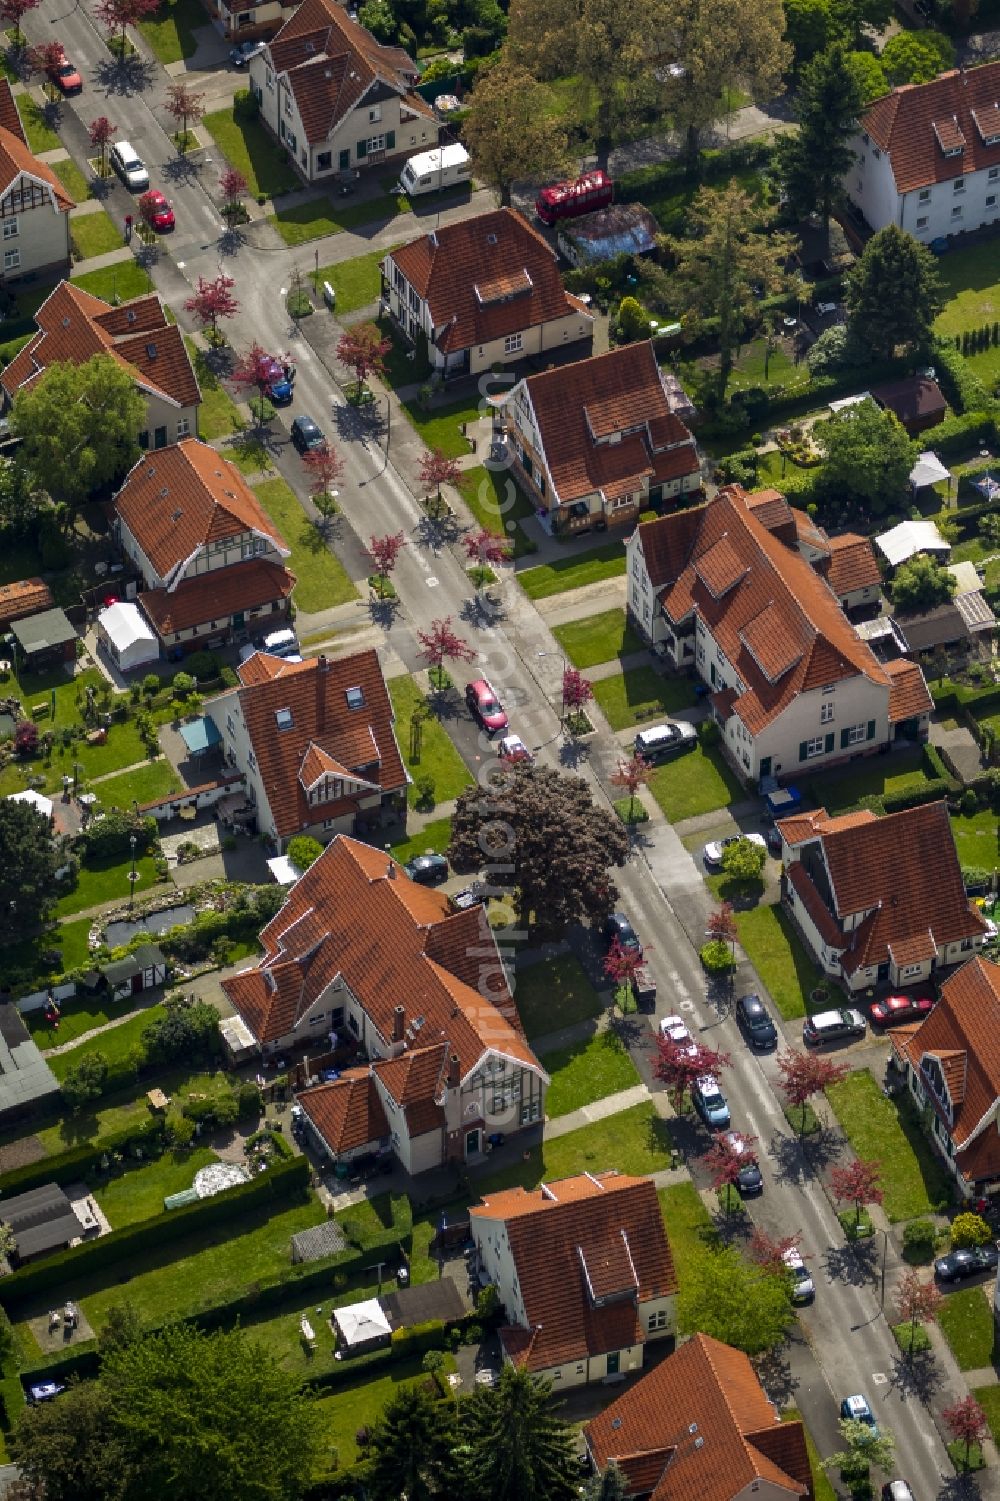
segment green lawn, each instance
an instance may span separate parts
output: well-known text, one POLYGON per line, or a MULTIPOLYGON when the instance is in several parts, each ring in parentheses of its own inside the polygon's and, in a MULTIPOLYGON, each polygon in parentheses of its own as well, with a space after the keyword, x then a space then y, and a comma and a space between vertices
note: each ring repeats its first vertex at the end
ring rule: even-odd
POLYGON ((534 516, 534 508, 509 474, 501 471, 489 470, 481 465, 463 472, 457 488, 481 527, 497 535, 504 536, 512 545, 513 558, 518 558, 536 552, 537 544, 527 536, 517 522, 534 516))
POLYGON ((479 417, 479 403, 466 399, 425 410, 416 399, 402 403, 404 411, 422 440, 429 448, 440 451, 451 458, 459 458, 471 452, 471 444, 459 428, 462 423, 474 423, 479 417))
POLYGON ((46 123, 42 107, 28 94, 21 94, 17 100, 17 106, 26 135, 29 149, 36 154, 58 149, 62 143, 56 131, 46 123))
POLYGON ((574 553, 552 563, 540 565, 518 573, 518 580, 528 597, 535 600, 579 588, 585 585, 624 575, 626 571, 626 561, 623 538, 603 543, 582 553, 574 553))
MULTIPOLYGON (((61 791, 63 774, 72 776, 74 765, 80 766, 79 777, 84 780, 147 761, 145 747, 133 722, 116 723, 109 727, 107 741, 102 745, 93 745, 81 740, 67 746, 58 743, 53 746, 50 761, 38 760, 28 763, 9 764, 0 775, 0 796, 23 789, 27 775, 45 776, 44 791, 50 793, 55 790, 61 791)), ((39 722, 42 731, 51 724, 52 720, 44 720, 39 722)))
POLYGON ((566 1114, 594 1101, 630 1088, 640 1082, 638 1073, 625 1046, 616 1032, 605 1030, 583 1041, 541 1055, 540 1061, 553 1080, 546 1096, 546 1113, 552 1118, 566 1114))
POLYGON ((826 808, 829 813, 836 815, 854 807, 863 796, 901 792, 921 785, 929 779, 923 763, 923 753, 921 747, 906 750, 883 756, 876 755, 859 762, 854 769, 842 773, 819 774, 809 779, 808 790, 818 805, 826 808))
POLYGON ((971 1394, 984 1410, 994 1442, 1000 1443, 1000 1386, 996 1384, 973 1389, 971 1394))
POLYGON ((662 1216, 679 1280, 683 1282, 685 1275, 709 1252, 717 1248, 718 1236, 710 1216, 692 1182, 685 1182, 657 1190, 662 1216))
POLYGON ((297 581, 293 596, 297 608, 308 613, 314 613, 356 598, 357 591, 339 560, 330 551, 319 529, 309 520, 292 490, 281 477, 262 482, 254 487, 256 495, 291 548, 291 556, 285 561, 289 570, 296 575, 297 581))
POLYGON ((399 246, 393 246, 386 250, 375 250, 366 254, 320 268, 318 280, 320 284, 325 281, 330 283, 336 293, 336 312, 338 317, 353 312, 379 300, 381 285, 380 265, 385 256, 399 246))
POLYGON ((964 866, 977 866, 981 868, 992 868, 1000 858, 1000 841, 998 837, 998 816, 990 810, 983 810, 972 815, 952 813, 950 819, 960 863, 964 866))
POLYGON ((208 25, 205 10, 198 0, 163 0, 156 17, 139 21, 139 29, 160 62, 164 65, 181 61, 192 56, 198 47, 194 29, 208 25))
POLYGON ((994 245, 988 240, 954 251, 937 259, 936 265, 943 284, 945 305, 935 322, 935 331, 948 336, 1000 319, 1000 275, 994 245))
POLYGON ((783 1019, 790 1020, 805 1016, 810 1009, 809 994, 824 977, 808 955, 784 910, 778 906, 761 906, 749 910, 737 911, 736 919, 740 942, 774 1002, 783 1019))
MULTIPOLYGON (((441 723, 432 716, 423 721, 419 760, 412 757, 411 716, 424 697, 412 677, 404 675, 389 679, 388 687, 395 715, 397 738, 406 768, 415 782, 418 776, 431 776, 434 781, 434 795, 436 802, 446 802, 456 797, 473 779, 441 723)), ((420 798, 415 784, 411 784, 408 790, 408 801, 412 807, 420 798)))
POLYGON ((128 1009, 126 1002, 112 1002, 106 991, 95 997, 80 995, 61 1002, 61 1018, 58 1030, 53 1029, 45 1022, 43 1010, 26 1013, 25 1020, 37 1046, 43 1050, 70 1042, 88 1031, 115 1021, 122 1011, 128 1009))
POLYGON ((11 944, 0 947, 0 959, 8 971, 25 971, 32 975, 49 976, 54 968, 41 958, 48 951, 58 951, 63 955, 56 968, 61 972, 79 967, 86 962, 89 951, 88 945, 90 918, 60 923, 56 928, 11 944))
POLYGON ((585 1172, 595 1173, 614 1168, 625 1174, 640 1176, 663 1170, 671 1165, 671 1146, 667 1122, 658 1115, 652 1102, 648 1102, 543 1143, 529 1152, 527 1158, 474 1183, 477 1197, 519 1185, 528 1188, 585 1172))
POLYGON ((689 679, 664 677, 652 668, 644 666, 630 669, 593 683, 595 699, 613 730, 619 730, 648 721, 654 721, 663 715, 673 715, 697 702, 689 679))
POLYGON ((572 663, 578 668, 585 669, 642 650, 643 643, 628 623, 624 608, 614 608, 552 628, 553 634, 572 663))
POLYGON ((331 1469, 344 1469, 355 1463, 359 1455, 355 1436, 362 1427, 370 1428, 381 1415, 384 1408, 401 1387, 411 1386, 427 1379, 421 1372, 421 1357, 417 1356, 412 1359, 395 1363, 382 1375, 340 1386, 327 1395, 317 1399, 316 1406, 320 1414, 324 1441, 329 1446, 326 1452, 326 1461, 331 1469))
POLYGON ((72 159, 68 157, 63 160, 51 164, 51 169, 59 179, 71 197, 78 203, 85 201, 90 195, 90 184, 82 171, 72 159))
POLYGON ((403 863, 417 855, 431 852, 444 854, 450 841, 451 835, 451 818, 445 817, 428 823, 418 831, 395 842, 391 847, 392 853, 396 859, 403 863))
POLYGON ((96 784, 93 789, 105 808, 115 806, 123 808, 130 807, 134 800, 144 804, 165 796, 179 788, 180 782, 169 761, 162 757, 156 761, 117 776, 113 776, 96 784))
POLYGON ((206 352, 198 346, 190 336, 184 335, 184 341, 193 365, 202 395, 202 400, 198 414, 199 437, 208 442, 232 434, 242 420, 239 410, 206 359, 206 352))
MULTIPOLYGON (((380 227, 409 208, 408 199, 394 194, 387 194, 350 204, 336 204, 326 196, 279 210, 267 219, 289 247, 297 246, 316 238, 371 225, 380 227)), ((338 312, 347 310, 341 308, 338 294, 338 312)), ((380 251, 380 257, 387 252, 380 251)))
POLYGON ((717 749, 704 747, 699 743, 691 751, 687 751, 653 771, 648 784, 665 817, 672 823, 721 808, 744 797, 743 789, 717 749))
POLYGON ((916 1120, 884 1094, 869 1070, 859 1070, 827 1091, 829 1100, 858 1158, 880 1161, 885 1211, 893 1223, 936 1212, 937 1204, 950 1198, 948 1178, 916 1120))
MULTIPOLYGON (((70 1070, 76 1067, 85 1056, 101 1053, 112 1064, 123 1062, 140 1041, 143 1031, 154 1021, 162 1019, 167 1013, 164 1005, 158 1004, 136 1013, 99 1035, 77 1045, 65 1052, 50 1056, 48 1060, 51 1068, 57 1079, 62 1080, 70 1070)), ((118 1003, 122 1011, 126 1011, 132 1003, 128 1000, 118 1003)))
MULTIPOLYGON (((120 901, 127 898, 130 888, 131 860, 127 858, 105 862, 98 865, 81 865, 74 889, 60 897, 55 908, 56 917, 67 916, 116 899, 120 901)), ((136 860, 137 879, 134 886, 137 893, 155 884, 157 879, 153 856, 143 855, 136 860)))
POLYGON ((961 1370, 983 1369, 991 1364, 994 1351, 994 1322, 992 1309, 982 1288, 977 1286, 948 1293, 943 1299, 938 1314, 938 1322, 961 1370))
POLYGON ((765 340, 757 339, 746 346, 736 360, 732 374, 731 385, 734 390, 779 385, 790 391, 809 382, 810 376, 808 368, 804 361, 797 364, 779 347, 773 351, 767 364, 767 374, 765 378, 765 340))
POLYGON ((81 287, 96 297, 111 303, 116 296, 121 302, 146 294, 152 289, 152 277, 132 259, 123 259, 116 264, 81 274, 71 278, 73 284, 81 287))
POLYGON ((591 984, 578 960, 571 954, 563 954, 515 969, 514 992, 517 1008, 527 1037, 531 1039, 556 1032, 582 1021, 597 1017, 604 1008, 601 997, 591 984))
MULTIPOLYGON (((148 1121, 149 1111, 145 1086, 136 1084, 105 1099, 77 1116, 63 1115, 57 1121, 37 1128, 35 1132, 47 1155, 62 1153, 70 1147, 125 1130, 148 1121)), ((215 1097, 230 1090, 229 1080, 225 1072, 207 1073, 191 1073, 189 1069, 181 1067, 167 1070, 157 1076, 157 1082, 179 1110, 193 1095, 215 1097)))
POLYGON ((273 140, 257 117, 256 109, 247 90, 236 95, 232 106, 206 114, 202 122, 230 164, 238 169, 246 178, 251 195, 272 197, 294 190, 303 184, 288 164, 286 151, 273 140))
POLYGON ((76 215, 71 218, 71 236, 80 258, 84 260, 119 248, 123 242, 122 235, 117 226, 103 209, 89 213, 76 215))
POLYGON ((196 1173, 201 1168, 218 1161, 217 1154, 207 1147, 195 1146, 189 1149, 169 1151, 159 1158, 143 1166, 132 1167, 107 1181, 90 1184, 94 1197, 114 1230, 150 1218, 163 1212, 163 1198, 191 1187, 196 1173))

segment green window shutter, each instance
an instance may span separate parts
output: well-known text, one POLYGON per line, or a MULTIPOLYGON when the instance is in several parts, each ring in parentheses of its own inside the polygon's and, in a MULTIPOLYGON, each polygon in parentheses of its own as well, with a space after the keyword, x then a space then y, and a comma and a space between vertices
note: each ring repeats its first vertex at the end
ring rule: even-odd
POLYGON ((347 171, 350 167, 350 153, 349 149, 342 149, 339 154, 339 167, 341 171, 347 171))
POLYGON ((388 131, 386 134, 386 150, 392 150, 395 146, 395 131, 388 131))
POLYGON ((367 154, 367 139, 356 142, 356 154, 358 159, 364 158, 367 154))
POLYGON ((833 732, 829 732, 825 738, 825 754, 829 754, 834 748, 835 737, 833 732))
POLYGON ((876 720, 868 721, 867 727, 866 740, 871 740, 875 737, 876 729, 876 720))
POLYGON ((799 760, 800 762, 805 760, 807 756, 807 742, 801 742, 799 748, 799 760))
POLYGON ((843 749, 847 747, 849 742, 849 728, 844 728, 840 734, 840 748, 843 749))

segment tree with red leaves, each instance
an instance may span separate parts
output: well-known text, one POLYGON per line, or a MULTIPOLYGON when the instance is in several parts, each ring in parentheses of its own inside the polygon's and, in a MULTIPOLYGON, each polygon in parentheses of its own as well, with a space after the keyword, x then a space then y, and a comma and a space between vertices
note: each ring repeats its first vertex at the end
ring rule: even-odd
POLYGON ((39 734, 37 725, 32 720, 21 720, 15 725, 14 740, 14 750, 17 757, 24 760, 30 759, 36 755, 38 750, 39 734))
POLYGON ((165 103, 167 111, 174 120, 178 128, 174 138, 180 155, 188 150, 188 123, 197 124, 204 114, 204 94, 197 93, 181 81, 172 83, 168 87, 165 103))
POLYGON ((751 1259, 767 1270, 783 1273, 787 1272, 787 1265, 784 1259, 786 1252, 793 1250, 801 1251, 801 1232, 781 1237, 772 1237, 762 1228, 755 1228, 748 1248, 751 1259))
POLYGON ((245 176, 237 168, 229 167, 220 176, 219 185, 223 200, 222 213, 227 222, 231 222, 238 218, 242 210, 242 203, 249 191, 249 185, 245 176))
POLYGON ((756 1162, 756 1155, 753 1150, 757 1141, 756 1137, 738 1132, 731 1132, 715 1138, 708 1152, 704 1154, 703 1161, 711 1176, 712 1185, 716 1190, 726 1189, 724 1208, 727 1219, 731 1211, 732 1189, 738 1188, 740 1173, 752 1162, 756 1162))
POLYGON ((625 1002, 635 976, 643 969, 644 959, 642 952, 634 947, 625 948, 616 935, 610 948, 603 961, 604 974, 615 984, 615 997, 624 1012, 625 1002))
POLYGON ((879 1162, 872 1160, 856 1159, 847 1165, 832 1167, 830 1175, 830 1187, 837 1201, 853 1204, 855 1208, 855 1234, 860 1226, 862 1209, 871 1204, 881 1204, 885 1195, 880 1185, 881 1172, 879 1162))
POLYGON ((368 376, 372 374, 380 375, 384 373, 386 356, 392 347, 391 340, 382 336, 373 323, 363 323, 348 329, 341 335, 337 345, 336 354, 339 361, 354 372, 356 383, 353 399, 355 404, 360 404, 368 376))
POLYGON ((847 1076, 848 1068, 846 1064, 835 1062, 818 1054, 789 1049, 777 1056, 777 1065, 782 1078, 781 1088, 790 1106, 801 1108, 799 1132, 805 1131, 806 1117, 806 1106, 809 1100, 825 1090, 829 1085, 839 1082, 847 1076))
POLYGON ((623 789, 629 795, 629 806, 626 821, 629 825, 633 822, 635 801, 639 788, 647 784, 652 770, 651 764, 636 752, 628 759, 620 760, 616 769, 611 775, 610 780, 613 785, 623 789))
POLYGON ((491 567, 509 561, 512 555, 512 545, 506 539, 487 529, 483 528, 466 535, 463 539, 463 545, 468 560, 473 564, 472 572, 477 589, 481 584, 492 582, 491 567))
POLYGON ((237 362, 232 372, 232 378, 238 386, 256 389, 260 398, 259 421, 263 425, 265 418, 265 399, 275 373, 275 366, 281 363, 254 341, 246 353, 237 362))
POLYGON ((161 0, 100 0, 95 9, 95 16, 98 22, 109 33, 109 37, 115 40, 117 46, 109 50, 117 51, 120 57, 124 57, 127 43, 127 29, 129 25, 135 26, 144 18, 153 15, 159 8, 161 0))
POLYGON ((442 484, 457 484, 461 474, 459 463, 436 448, 424 453, 421 457, 419 467, 419 475, 421 484, 426 491, 435 490, 436 505, 440 508, 442 484))
POLYGON ((420 653, 429 664, 431 684, 440 690, 445 686, 444 663, 448 660, 469 663, 475 660, 476 652, 453 630, 451 616, 440 619, 433 619, 429 631, 418 631, 420 653))
POLYGON ((24 16, 37 7, 41 0, 0 0, 0 18, 5 24, 14 26, 14 47, 19 47, 23 41, 21 26, 24 16))
POLYGON ((720 1069, 731 1066, 731 1056, 727 1053, 714 1050, 696 1042, 678 1043, 662 1033, 657 1038, 658 1057, 655 1069, 656 1077, 666 1084, 674 1093, 676 1113, 681 1114, 684 1095, 699 1078, 706 1075, 718 1076, 720 1069))
POLYGON ((932 1280, 923 1281, 915 1268, 911 1268, 904 1275, 897 1292, 896 1304, 899 1322, 910 1322, 910 1334, 908 1356, 913 1357, 915 1337, 918 1324, 935 1319, 944 1296, 932 1280))
POLYGON ((572 735, 580 730, 584 706, 593 700, 594 692, 590 681, 585 678, 578 669, 564 662, 562 678, 562 710, 559 723, 567 722, 572 735))
POLYGON ((199 276, 196 292, 185 303, 185 309, 194 315, 202 326, 210 330, 211 342, 216 343, 220 340, 218 325, 219 318, 229 318, 237 316, 241 305, 233 295, 234 279, 221 272, 218 277, 210 281, 199 276))
POLYGON ((985 1412, 978 1402, 971 1396, 967 1396, 951 1406, 942 1410, 941 1416, 954 1439, 965 1444, 964 1466, 967 1471, 970 1466, 971 1448, 973 1444, 981 1444, 988 1432, 988 1424, 985 1412))
POLYGON ((43 73, 51 79, 57 68, 62 65, 65 60, 65 49, 62 43, 56 40, 51 40, 44 43, 33 46, 28 50, 27 59, 31 71, 43 73))
POLYGON ((118 127, 105 116, 99 116, 89 124, 88 131, 90 145, 100 152, 100 174, 102 178, 108 176, 107 153, 109 144, 115 139, 118 127))
POLYGON ((345 461, 337 451, 328 444, 321 448, 310 450, 303 455, 303 462, 307 471, 307 483, 310 495, 316 508, 325 524, 337 511, 337 487, 345 473, 345 461))
POLYGON ((385 587, 403 549, 406 544, 404 531, 393 534, 387 534, 381 537, 373 535, 370 539, 367 551, 380 581, 379 588, 380 597, 384 597, 385 587))

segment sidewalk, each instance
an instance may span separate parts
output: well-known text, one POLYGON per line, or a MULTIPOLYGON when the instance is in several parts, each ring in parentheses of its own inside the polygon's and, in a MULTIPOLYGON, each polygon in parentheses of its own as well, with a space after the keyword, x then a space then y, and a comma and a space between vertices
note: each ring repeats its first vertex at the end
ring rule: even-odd
POLYGON ((646 1085, 641 1083, 628 1089, 595 1101, 576 1110, 545 1122, 545 1137, 547 1141, 609 1118, 642 1104, 654 1097, 646 1085))

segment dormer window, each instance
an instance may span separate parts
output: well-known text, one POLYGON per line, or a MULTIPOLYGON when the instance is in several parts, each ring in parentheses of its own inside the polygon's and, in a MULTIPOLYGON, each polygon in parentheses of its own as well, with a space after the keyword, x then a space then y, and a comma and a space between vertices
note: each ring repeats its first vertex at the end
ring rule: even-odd
POLYGON ((291 708, 286 707, 275 710, 275 720, 277 728, 282 731, 290 729, 293 725, 293 716, 291 708))
POLYGON ((962 156, 966 144, 966 140, 963 132, 957 121, 957 115, 950 119, 932 122, 932 127, 943 155, 947 158, 962 156))
POLYGON ((364 706, 365 702, 364 691, 360 686, 354 686, 347 689, 345 693, 345 697, 348 709, 353 710, 359 710, 364 706))

